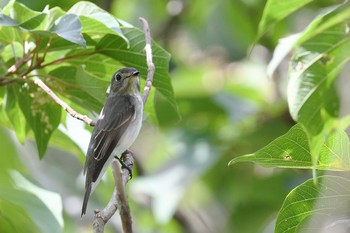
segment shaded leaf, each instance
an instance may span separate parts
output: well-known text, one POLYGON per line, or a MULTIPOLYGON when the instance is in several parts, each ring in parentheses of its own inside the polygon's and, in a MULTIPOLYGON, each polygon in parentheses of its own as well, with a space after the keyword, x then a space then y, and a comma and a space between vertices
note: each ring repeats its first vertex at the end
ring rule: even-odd
POLYGON ((23 86, 16 85, 16 93, 18 100, 19 105, 28 123, 32 129, 34 133, 40 158, 44 156, 50 137, 52 133, 58 126, 60 122, 61 112, 60 106, 55 103, 48 95, 39 88, 35 86, 24 84, 23 86))
POLYGON ((348 208, 350 201, 350 180, 337 176, 322 176, 317 178, 317 183, 315 184, 312 179, 311 179, 300 185, 290 192, 284 202, 278 215, 275 227, 275 233, 299 233, 338 232, 347 232, 348 226, 344 220, 348 220, 350 217, 350 212, 348 208), (339 225, 343 225, 343 228, 339 228, 339 225))
POLYGON ((66 66, 62 66, 53 70, 48 74, 49 80, 48 84, 51 88, 77 104, 91 111, 98 112, 100 111, 103 105, 106 98, 106 92, 109 82, 106 82, 92 76, 87 72, 87 70, 80 67, 66 66))
MULTIPOLYGON (((307 133, 303 127, 299 124, 297 124, 290 129, 286 134, 276 139, 266 146, 255 153, 241 156, 235 158, 230 161, 230 165, 239 162, 254 162, 266 167, 298 168, 307 169, 312 169, 314 168, 311 155, 310 147, 309 146, 307 133)), ((331 133, 322 146, 316 163, 315 168, 321 170, 350 170, 350 145, 348 135, 343 131, 338 131, 331 133)))

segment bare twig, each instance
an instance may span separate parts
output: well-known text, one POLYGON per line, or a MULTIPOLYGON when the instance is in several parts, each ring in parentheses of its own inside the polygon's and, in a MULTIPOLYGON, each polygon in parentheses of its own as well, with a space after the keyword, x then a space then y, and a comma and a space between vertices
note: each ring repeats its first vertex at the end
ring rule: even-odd
MULTIPOLYGON (((109 202, 105 208, 100 211, 95 209, 95 216, 93 224, 94 233, 98 233, 103 232, 104 226, 108 221, 112 217, 116 211, 119 206, 120 212, 123 228, 123 232, 126 233, 132 232, 132 223, 131 216, 124 188, 130 177, 129 170, 126 168, 122 168, 122 172, 120 169, 120 163, 117 161, 113 161, 112 166, 115 182, 116 187, 109 202)), ((134 163, 134 160, 131 152, 127 150, 122 155, 122 159, 125 165, 131 169, 134 163)))
POLYGON ((85 115, 80 114, 78 113, 74 110, 66 103, 57 96, 48 86, 37 77, 34 77, 34 83, 47 93, 50 97, 66 111, 73 117, 86 123, 91 126, 95 126, 95 122, 85 115))
POLYGON ((145 105, 150 92, 152 86, 153 78, 155 71, 155 65, 153 64, 152 53, 151 42, 151 38, 150 31, 148 23, 144 18, 140 17, 139 19, 143 25, 143 27, 145 35, 145 39, 146 45, 145 44, 146 60, 148 68, 148 72, 146 81, 144 89, 143 98, 143 104, 145 105))

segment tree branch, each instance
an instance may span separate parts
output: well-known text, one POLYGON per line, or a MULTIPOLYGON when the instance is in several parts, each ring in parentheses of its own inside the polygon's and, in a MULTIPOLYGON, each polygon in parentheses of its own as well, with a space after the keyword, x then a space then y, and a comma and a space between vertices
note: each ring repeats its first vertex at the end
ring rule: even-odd
POLYGON ((146 57, 146 61, 148 68, 148 72, 146 81, 144 89, 143 98, 143 103, 145 107, 145 105, 151 89, 153 81, 153 77, 155 72, 155 66, 153 63, 152 55, 151 40, 150 29, 148 23, 144 18, 140 17, 139 19, 143 25, 143 29, 145 34, 145 40, 146 44, 145 47, 146 57))
MULTIPOLYGON (((132 233, 132 220, 128 203, 124 188, 130 177, 129 170, 125 167, 120 170, 120 165, 119 161, 113 160, 112 165, 113 173, 115 181, 115 188, 111 198, 109 202, 106 207, 102 210, 95 210, 95 215, 93 223, 93 227, 94 233, 100 233, 104 231, 104 226, 115 213, 119 206, 120 210, 120 214, 124 233, 132 233)), ((134 162, 131 152, 127 150, 123 153, 121 158, 125 165, 131 169, 132 169, 134 162)))
MULTIPOLYGON (((127 168, 121 170, 119 161, 114 160, 112 164, 112 169, 115 181, 115 185, 118 192, 117 193, 117 201, 122 224, 123 232, 126 233, 132 233, 132 218, 130 213, 130 209, 128 204, 128 200, 125 191, 125 186, 130 176, 129 172, 127 168)), ((128 151, 125 153, 124 151, 123 156, 128 156, 132 157, 130 152, 128 151)), ((129 167, 130 170, 133 167, 129 167)))
POLYGON ((66 111, 73 117, 86 123, 91 126, 95 126, 95 122, 91 119, 85 115, 80 114, 78 113, 74 110, 66 103, 57 96, 48 86, 37 77, 34 77, 34 83, 47 93, 50 97, 66 111))

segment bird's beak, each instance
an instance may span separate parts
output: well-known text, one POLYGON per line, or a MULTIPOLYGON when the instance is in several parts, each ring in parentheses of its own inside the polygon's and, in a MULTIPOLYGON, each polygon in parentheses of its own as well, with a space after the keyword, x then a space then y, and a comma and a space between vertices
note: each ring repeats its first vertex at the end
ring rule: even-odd
POLYGON ((132 76, 136 76, 139 75, 139 71, 136 71, 132 73, 132 76))

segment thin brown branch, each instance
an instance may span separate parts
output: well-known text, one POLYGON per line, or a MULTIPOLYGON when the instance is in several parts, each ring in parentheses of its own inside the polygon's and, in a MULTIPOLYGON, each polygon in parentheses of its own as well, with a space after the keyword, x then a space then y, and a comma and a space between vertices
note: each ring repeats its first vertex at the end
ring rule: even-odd
POLYGON ((139 19, 143 25, 143 29, 145 34, 145 38, 146 46, 145 44, 146 61, 148 69, 148 72, 146 81, 144 89, 143 98, 143 104, 145 105, 151 89, 153 81, 153 77, 155 72, 155 66, 153 62, 152 54, 151 41, 150 29, 148 23, 144 18, 140 17, 139 19))
POLYGON ((0 77, 4 79, 5 79, 5 78, 14 74, 18 72, 19 68, 23 66, 25 64, 30 60, 33 58, 33 54, 28 54, 26 55, 22 58, 23 59, 18 60, 15 64, 10 67, 5 74, 0 77))
POLYGON ((85 115, 80 114, 78 113, 74 110, 66 103, 57 96, 42 80, 37 77, 34 77, 34 83, 47 93, 50 97, 66 111, 73 117, 86 123, 91 126, 95 126, 95 122, 85 115))
POLYGON ((12 83, 18 82, 24 79, 21 77, 18 78, 8 79, 0 79, 0 86, 5 86, 12 83))
MULTIPOLYGON (((129 170, 124 166, 121 170, 119 161, 115 160, 112 163, 113 174, 115 179, 115 185, 116 187, 109 202, 106 207, 102 210, 95 210, 95 215, 93 223, 93 227, 94 233, 99 233, 104 231, 104 226, 108 221, 114 214, 119 206, 121 218, 124 233, 132 233, 132 223, 130 211, 125 193, 124 188, 130 177, 129 170)), ((121 158, 124 163, 128 168, 132 169, 134 162, 131 152, 127 150, 123 153, 121 158)))
POLYGON ((92 52, 85 53, 83 54, 79 54, 69 55, 55 60, 48 63, 44 64, 41 65, 41 68, 43 68, 50 65, 57 64, 64 62, 64 61, 72 58, 81 57, 92 55, 97 53, 96 51, 92 51, 92 52))

